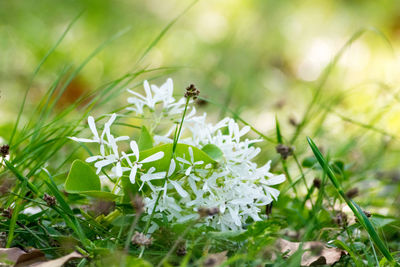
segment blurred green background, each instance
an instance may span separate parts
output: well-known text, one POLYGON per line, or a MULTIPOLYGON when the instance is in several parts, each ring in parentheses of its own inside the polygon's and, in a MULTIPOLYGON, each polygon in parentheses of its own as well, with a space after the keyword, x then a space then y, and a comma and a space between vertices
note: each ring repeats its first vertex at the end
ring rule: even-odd
MULTIPOLYGON (((127 32, 96 55, 71 83, 58 106, 60 110, 82 94, 90 91, 135 69, 165 67, 180 67, 176 71, 154 81, 160 84, 170 75, 174 80, 176 94, 190 83, 196 83, 202 95, 233 110, 264 134, 274 137, 275 115, 280 119, 283 134, 289 141, 321 82, 324 70, 349 39, 361 29, 370 29, 349 45, 321 88, 321 94, 297 140, 293 144, 301 155, 311 155, 305 140, 306 135, 313 136, 333 158, 341 158, 352 171, 355 178, 344 186, 351 188, 355 181, 366 181, 360 187, 367 196, 397 196, 400 179, 397 170, 399 164, 400 110, 398 91, 400 63, 397 57, 400 44, 400 1, 316 0, 302 1, 244 0, 214 1, 199 1, 174 24, 137 67, 136 62, 156 36, 175 18, 184 11, 191 2, 178 0, 114 1, 71 1, 37 0, 12 1, 0 0, 0 112, 1 135, 7 140, 10 124, 14 122, 22 97, 36 66, 74 18, 83 10, 82 15, 68 33, 65 39, 45 64, 34 81, 28 100, 27 112, 36 103, 66 65, 71 64, 76 68, 94 49, 117 32, 129 28, 127 32), (383 176, 386 184, 398 186, 384 189, 378 186, 383 176)), ((204 107, 214 119, 227 114, 218 106, 204 107)), ((274 144, 266 143, 267 151, 261 156, 276 157, 274 144)), ((394 203, 400 202, 398 196, 391 199, 390 207, 385 213, 399 212, 394 203)), ((124 103, 125 94, 119 99, 124 103)))

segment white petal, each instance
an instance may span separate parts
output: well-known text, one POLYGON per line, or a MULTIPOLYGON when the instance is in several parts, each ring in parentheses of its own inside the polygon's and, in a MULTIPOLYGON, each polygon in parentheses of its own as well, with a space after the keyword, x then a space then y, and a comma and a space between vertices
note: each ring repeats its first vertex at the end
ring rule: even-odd
POLYGON ((178 157, 176 158, 179 162, 189 165, 190 165, 192 164, 188 161, 182 158, 178 157))
POLYGON ((103 156, 105 156, 105 149, 104 144, 100 144, 100 154, 103 156))
POLYGON ((104 157, 100 156, 90 156, 92 157, 88 157, 86 160, 86 162, 91 163, 89 162, 93 162, 99 159, 101 159, 104 157))
POLYGON ((176 166, 175 160, 173 159, 171 159, 171 160, 167 176, 169 177, 174 173, 176 166))
POLYGON ((189 167, 185 172, 186 177, 187 176, 191 173, 192 167, 193 166, 189 166, 189 167))
POLYGON ((240 130, 239 135, 242 136, 249 132, 251 128, 250 127, 246 125, 247 126, 245 126, 240 130))
POLYGON ((192 147, 188 146, 190 147, 188 148, 190 156, 191 162, 194 162, 194 158, 193 151, 192 147))
POLYGON ((136 161, 139 161, 139 149, 137 144, 136 141, 134 141, 134 140, 130 142, 130 146, 132 150, 134 155, 135 155, 136 159, 136 161))
POLYGON ((282 175, 278 175, 271 178, 264 182, 264 184, 269 185, 274 185, 279 184, 285 181, 286 179, 285 175, 281 174, 282 175))
POLYGON ((95 140, 83 138, 69 137, 69 139, 70 139, 77 142, 90 143, 95 143, 99 141, 95 140))
POLYGON ((116 158, 120 158, 119 157, 118 147, 113 136, 111 135, 110 134, 111 141, 110 139, 110 144, 109 144, 112 148, 114 154, 116 158))
POLYGON ((273 199, 277 200, 278 197, 280 193, 280 191, 274 188, 268 187, 269 188, 264 187, 273 198, 273 199))
POLYGON ((180 196, 183 197, 183 198, 188 196, 188 194, 181 186, 178 182, 172 180, 168 181, 173 185, 180 196))
POLYGON ((88 119, 88 124, 95 138, 95 139, 99 140, 100 139, 97 131, 94 118, 91 116, 89 116, 88 119))
POLYGON ((106 160, 99 161, 95 163, 95 167, 97 168, 101 168, 105 166, 109 165, 115 162, 115 160, 113 159, 104 159, 106 160))
MULTIPOLYGON (((127 89, 128 92, 134 95, 140 99, 143 100, 145 100, 145 98, 141 95, 140 94, 129 89, 127 89)), ((131 97, 129 98, 128 99, 128 103, 134 102, 138 100, 137 98, 131 97)))
POLYGON ((241 227, 241 222, 238 214, 238 210, 234 209, 232 209, 232 208, 228 206, 228 209, 230 214, 233 221, 237 226, 241 227))
POLYGON ((116 175, 117 177, 121 177, 123 174, 121 166, 121 163, 118 161, 116 165, 116 175))
POLYGON ((115 142, 124 141, 129 140, 129 137, 127 136, 121 136, 116 138, 115 137, 115 142))
POLYGON ((106 124, 108 128, 111 127, 111 126, 115 120, 117 116, 116 113, 113 113, 110 118, 106 124))
POLYGON ((155 161, 160 159, 163 158, 164 154, 165 153, 161 151, 159 152, 158 152, 148 157, 141 161, 139 162, 142 163, 146 163, 155 161))
POLYGON ((162 179, 165 178, 166 173, 164 172, 150 173, 150 171, 147 173, 142 175, 140 179, 143 181, 149 181, 158 179, 162 179))
POLYGON ((132 167, 129 178, 131 183, 133 184, 135 183, 135 179, 137 171, 137 166, 136 164, 132 167))
MULTIPOLYGON (((144 88, 146 93, 146 97, 149 102, 149 98, 151 101, 152 97, 151 90, 149 84, 147 80, 145 80, 144 83, 144 88)), ((152 105, 151 107, 153 107, 152 105)))

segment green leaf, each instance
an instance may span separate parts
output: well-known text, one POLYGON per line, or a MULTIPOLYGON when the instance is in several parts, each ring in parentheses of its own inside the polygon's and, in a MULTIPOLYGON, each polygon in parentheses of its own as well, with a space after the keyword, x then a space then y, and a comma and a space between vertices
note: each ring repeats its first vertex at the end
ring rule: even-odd
POLYGON ((375 226, 375 227, 380 228, 390 224, 397 221, 396 220, 396 219, 380 215, 376 214, 370 218, 371 223, 375 226))
POLYGON ((119 197, 121 196, 119 195, 117 195, 110 192, 101 191, 97 190, 92 190, 94 191, 83 191, 79 192, 79 194, 83 194, 90 197, 99 198, 109 200, 114 200, 119 197))
POLYGON ((72 164, 71 168, 65 183, 65 190, 69 193, 79 193, 87 191, 100 191, 101 189, 100 179, 91 166, 88 165, 84 162, 80 160, 75 160, 72 164))
POLYGON ((214 160, 218 161, 219 160, 223 158, 223 153, 216 145, 210 144, 208 144, 202 147, 204 148, 200 149, 203 151, 214 160))
POLYGON ((142 126, 141 128, 141 132, 140 137, 138 142, 138 146, 140 151, 143 150, 149 149, 153 147, 153 139, 151 135, 145 126, 142 126))
POLYGON ((72 164, 71 169, 65 183, 65 188, 66 192, 73 194, 82 194, 91 197, 105 199, 110 200, 114 200, 121 196, 109 192, 101 191, 101 186, 100 179, 91 166, 80 160, 75 160, 72 164))
MULTIPOLYGON (((160 160, 148 163, 143 164, 143 168, 147 170, 151 167, 155 167, 158 172, 164 171, 168 171, 170 163, 172 156, 172 152, 173 144, 165 144, 146 150, 140 152, 140 161, 158 152, 164 152, 164 157, 160 160)), ((195 165, 199 168, 203 168, 202 167, 207 164, 216 164, 216 161, 203 151, 193 146, 184 144, 177 144, 176 150, 174 156, 183 158, 191 162, 189 151, 189 146, 193 151, 194 162, 203 161, 203 164, 199 165, 195 165)), ((181 169, 178 163, 175 172, 181 169)))

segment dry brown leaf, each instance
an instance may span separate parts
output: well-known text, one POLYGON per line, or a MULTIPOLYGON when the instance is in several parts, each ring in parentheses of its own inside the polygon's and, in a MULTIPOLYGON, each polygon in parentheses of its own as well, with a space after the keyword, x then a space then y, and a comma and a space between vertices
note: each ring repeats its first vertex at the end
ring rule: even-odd
POLYGON ((52 260, 35 264, 31 265, 33 267, 61 267, 67 262, 73 259, 85 258, 84 257, 84 256, 79 253, 75 251, 71 253, 62 257, 52 260))
POLYGON ((15 264, 15 266, 27 266, 26 263, 41 261, 45 260, 44 253, 39 250, 35 249, 33 249, 27 252, 19 248, 13 247, 15 248, 1 248, 0 251, 0 263, 13 264, 15 264))
MULTIPOLYGON (((343 250, 336 248, 330 248, 326 247, 324 243, 316 241, 309 242, 304 242, 302 249, 307 251, 303 253, 301 261, 301 265, 304 266, 327 265, 331 265, 339 261, 342 256, 347 254, 347 252, 343 250)), ((277 244, 278 248, 282 254, 286 253, 289 257, 293 254, 299 249, 300 243, 298 242, 292 242, 282 239, 278 239, 277 244)))
POLYGON ((224 262, 227 260, 227 255, 226 257, 227 251, 224 251, 219 253, 213 254, 209 254, 208 256, 203 263, 203 266, 206 267, 214 267, 219 266, 224 262))
POLYGON ((34 267, 60 267, 70 260, 78 258, 83 258, 84 256, 75 251, 65 256, 53 260, 47 261, 43 252, 37 249, 33 249, 27 252, 19 248, 13 247, 15 248, 0 248, 0 264, 8 264, 5 266, 25 267, 29 266, 34 267))

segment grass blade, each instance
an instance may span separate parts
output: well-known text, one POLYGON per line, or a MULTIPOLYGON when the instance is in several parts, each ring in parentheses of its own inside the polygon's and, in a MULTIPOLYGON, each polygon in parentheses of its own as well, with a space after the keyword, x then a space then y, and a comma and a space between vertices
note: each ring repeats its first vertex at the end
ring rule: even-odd
POLYGON ((21 118, 25 105, 28 94, 32 85, 34 79, 44 63, 48 58, 55 50, 65 37, 66 35, 72 27, 75 22, 79 19, 83 12, 81 12, 73 19, 67 27, 66 29, 57 41, 45 55, 40 62, 36 68, 27 88, 19 111, 17 116, 17 120, 16 121, 10 137, 9 144, 11 147, 14 138, 21 118))
POLYGON ((346 196, 338 180, 316 145, 310 137, 307 137, 307 140, 316 158, 321 166, 324 170, 336 189, 340 195, 345 201, 352 211, 360 223, 365 229, 375 244, 387 260, 391 263, 397 266, 398 265, 382 240, 377 233, 372 224, 359 206, 353 201, 346 196))

